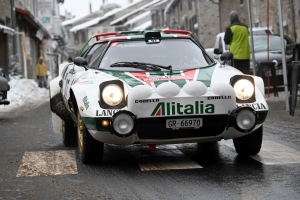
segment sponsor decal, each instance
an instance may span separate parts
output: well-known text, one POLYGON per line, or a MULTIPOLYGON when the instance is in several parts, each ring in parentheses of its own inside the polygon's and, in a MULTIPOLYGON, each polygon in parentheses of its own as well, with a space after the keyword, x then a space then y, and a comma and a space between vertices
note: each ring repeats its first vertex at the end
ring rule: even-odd
POLYGON ((255 110, 266 110, 267 109, 265 105, 262 103, 247 103, 249 104, 245 104, 237 105, 237 107, 243 106, 247 106, 253 108, 255 110))
POLYGON ((159 99, 145 99, 141 100, 135 100, 135 103, 146 103, 159 102, 159 99))
POLYGON ((212 100, 225 99, 231 99, 231 96, 211 96, 207 97, 208 100, 212 100))
POLYGON ((160 77, 162 76, 158 77, 150 76, 146 78, 141 78, 142 81, 147 82, 165 81, 180 80, 192 80, 193 78, 194 77, 186 76, 176 76, 160 77))
MULTIPOLYGON (((91 84, 95 83, 92 81, 87 81, 83 82, 77 83, 81 85, 91 84)), ((90 77, 89 76, 89 78, 90 78, 90 77)))
POLYGON ((213 104, 204 104, 203 101, 195 101, 194 104, 186 104, 184 105, 180 103, 172 102, 162 102, 157 104, 155 108, 151 114, 151 116, 163 116, 176 115, 189 114, 187 115, 196 114, 205 114, 203 113, 210 114, 215 113, 215 105, 213 104))
MULTIPOLYGON (((184 71, 177 71, 172 74, 168 73, 161 73, 163 72, 156 73, 150 72, 152 73, 138 72, 130 72, 130 75, 139 80, 144 82, 152 87, 153 87, 153 84, 159 84, 155 86, 157 87, 160 83, 156 83, 159 82, 164 82, 171 81, 178 85, 177 81, 183 81, 183 83, 180 83, 179 86, 181 87, 188 81, 192 81, 194 78, 197 70, 186 70, 184 71)), ((130 80, 124 80, 127 82, 130 80)))
POLYGON ((112 110, 100 110, 102 111, 96 110, 96 116, 112 116, 117 112, 121 110, 114 109, 112 110))
POLYGON ((118 44, 118 42, 115 42, 111 44, 110 48, 113 48, 117 46, 118 44))
POLYGON ((146 39, 147 43, 160 43, 160 39, 147 39, 147 41, 146 39))
POLYGON ((89 107, 89 102, 87 97, 86 95, 83 99, 84 107, 85 105, 86 111, 89 107))

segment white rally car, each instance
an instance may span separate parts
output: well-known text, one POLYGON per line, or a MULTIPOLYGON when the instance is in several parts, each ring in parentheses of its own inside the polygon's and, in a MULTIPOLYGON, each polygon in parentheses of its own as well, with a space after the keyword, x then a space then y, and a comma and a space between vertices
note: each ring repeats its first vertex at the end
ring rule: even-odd
POLYGON ((208 56, 199 42, 189 31, 177 30, 128 31, 99 34, 92 37, 97 40, 89 46, 90 40, 73 63, 62 65, 60 76, 52 80, 50 84, 51 98, 50 102, 53 115, 53 127, 61 127, 64 145, 78 145, 78 153, 82 163, 92 163, 101 162, 103 156, 104 144, 136 144, 154 146, 160 144, 202 142, 213 142, 223 140, 232 139, 237 153, 244 155, 258 154, 261 147, 263 131, 263 124, 268 114, 268 106, 264 96, 264 85, 261 77, 246 75, 233 67, 223 64, 233 56, 228 51, 222 55, 223 63, 218 63, 208 56))

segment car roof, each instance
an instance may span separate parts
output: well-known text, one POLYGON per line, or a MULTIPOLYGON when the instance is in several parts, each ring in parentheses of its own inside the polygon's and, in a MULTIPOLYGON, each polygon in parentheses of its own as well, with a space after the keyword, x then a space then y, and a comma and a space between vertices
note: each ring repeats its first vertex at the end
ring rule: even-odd
MULTIPOLYGON (((254 32, 253 36, 263 35, 267 35, 269 33, 271 35, 273 34, 272 30, 267 28, 268 27, 253 27, 252 30, 253 34, 254 32), (255 32, 257 33, 254 33, 255 32)), ((226 32, 220 32, 222 33, 218 33, 216 37, 224 37, 225 33, 226 32)))

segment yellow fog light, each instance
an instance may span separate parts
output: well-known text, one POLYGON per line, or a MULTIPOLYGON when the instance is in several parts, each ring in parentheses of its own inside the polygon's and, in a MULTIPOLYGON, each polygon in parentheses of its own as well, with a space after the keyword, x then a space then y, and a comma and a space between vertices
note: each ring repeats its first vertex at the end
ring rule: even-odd
POLYGON ((102 124, 103 127, 108 127, 110 123, 109 120, 102 120, 101 124, 102 124))

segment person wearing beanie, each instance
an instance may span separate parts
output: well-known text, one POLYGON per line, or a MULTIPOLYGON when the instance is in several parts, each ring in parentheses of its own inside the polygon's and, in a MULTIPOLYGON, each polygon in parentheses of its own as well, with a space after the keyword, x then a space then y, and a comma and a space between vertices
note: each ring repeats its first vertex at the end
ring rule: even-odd
POLYGON ((230 46, 230 50, 233 54, 233 66, 238 69, 243 73, 245 74, 249 74, 250 72, 250 51, 249 34, 247 25, 244 24, 239 21, 238 14, 236 11, 231 11, 229 17, 231 22, 230 26, 226 29, 224 39, 225 44, 231 45, 230 46))
POLYGON ((41 57, 40 55, 39 60, 36 66, 36 72, 37 78, 39 82, 39 87, 43 88, 43 87, 47 88, 47 68, 45 62, 44 64, 44 60, 42 56, 41 57))

